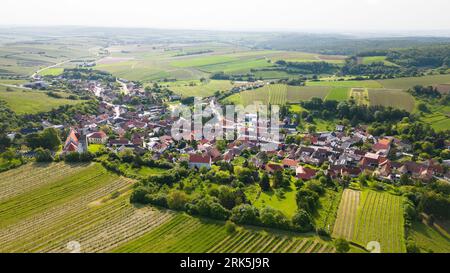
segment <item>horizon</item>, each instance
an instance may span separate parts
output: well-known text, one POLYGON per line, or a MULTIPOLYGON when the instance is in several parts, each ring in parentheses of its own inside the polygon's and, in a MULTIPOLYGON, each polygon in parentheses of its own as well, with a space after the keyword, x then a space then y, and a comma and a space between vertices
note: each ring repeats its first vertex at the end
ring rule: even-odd
POLYGON ((442 0, 431 0, 427 1, 415 0, 411 1, 401 0, 390 2, 386 0, 367 0, 361 1, 341 0, 337 1, 325 0, 312 1, 308 0, 299 1, 279 0, 276 4, 268 2, 261 3, 253 0, 242 2, 232 0, 225 5, 212 5, 207 1, 203 0, 189 1, 172 0, 163 2, 149 3, 138 0, 130 0, 125 4, 117 0, 109 1, 107 6, 102 1, 72 0, 61 0, 56 5, 54 1, 46 0, 37 2, 26 0, 5 0, 2 4, 5 10, 18 10, 24 6, 28 6, 25 11, 5 13, 0 19, 0 26, 33 26, 37 27, 66 26, 122 28, 166 29, 175 30, 207 30, 211 31, 294 32, 333 33, 391 33, 398 34, 421 33, 427 34, 429 32, 450 34, 450 19, 445 12, 450 9, 450 2, 442 0))

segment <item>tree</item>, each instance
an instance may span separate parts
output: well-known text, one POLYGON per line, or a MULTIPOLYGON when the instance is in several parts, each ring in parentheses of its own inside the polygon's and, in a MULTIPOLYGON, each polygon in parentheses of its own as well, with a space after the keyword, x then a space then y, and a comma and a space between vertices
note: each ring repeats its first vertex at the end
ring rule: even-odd
POLYGON ((232 234, 236 232, 236 224, 229 220, 227 221, 226 221, 225 225, 225 229, 228 234, 232 234))
POLYGON ((270 188, 270 179, 267 173, 264 173, 262 176, 262 177, 259 183, 260 186, 263 191, 268 191, 270 188))
POLYGON ((187 194, 181 191, 175 190, 173 191, 171 191, 167 196, 167 202, 168 206, 170 209, 179 210, 184 210, 185 208, 185 206, 188 200, 187 194))
POLYGON ((349 251, 350 249, 350 247, 349 242, 342 238, 339 238, 335 240, 334 243, 336 250, 339 253, 345 253, 349 251))
POLYGON ((60 145, 61 145, 61 140, 60 138, 57 130, 53 128, 47 128, 42 132, 40 136, 41 138, 41 147, 54 151, 58 150, 60 145))
POLYGON ((270 207, 265 207, 265 208, 261 210, 260 217, 260 222, 266 226, 275 228, 288 229, 289 227, 289 222, 287 218, 281 211, 274 209, 270 207))
POLYGON ((38 148, 35 151, 36 155, 35 156, 37 162, 52 162, 53 160, 52 154, 51 153, 48 149, 38 148))
POLYGON ((292 218, 292 222, 293 226, 297 231, 302 232, 308 232, 313 230, 314 229, 314 225, 312 221, 312 219, 309 213, 302 209, 301 209, 297 211, 297 212, 292 218))
POLYGON ((259 213, 258 209, 248 204, 242 204, 233 208, 231 216, 231 220, 236 223, 242 224, 246 224, 255 225, 259 223, 259 213))

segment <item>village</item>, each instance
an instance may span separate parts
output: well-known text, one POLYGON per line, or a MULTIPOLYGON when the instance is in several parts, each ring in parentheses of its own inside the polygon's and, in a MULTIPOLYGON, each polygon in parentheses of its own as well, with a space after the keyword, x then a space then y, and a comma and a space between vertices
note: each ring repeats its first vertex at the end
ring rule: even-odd
MULTIPOLYGON (((121 87, 120 91, 114 89, 111 85, 96 81, 70 80, 69 84, 77 90, 82 90, 98 97, 100 101, 97 115, 76 115, 77 126, 72 126, 63 146, 62 154, 75 152, 82 153, 90 151, 89 146, 100 146, 110 151, 120 152, 128 148, 140 156, 150 152, 154 159, 164 158, 173 163, 188 161, 189 167, 199 169, 203 167, 209 169, 217 161, 233 162, 246 150, 251 151, 252 156, 247 160, 256 167, 271 174, 286 169, 293 170, 297 179, 308 180, 314 178, 319 170, 323 170, 330 177, 339 179, 357 177, 363 173, 370 174, 382 181, 398 182, 402 175, 425 182, 436 178, 449 180, 449 174, 441 164, 430 159, 420 163, 405 159, 398 161, 391 158, 411 158, 412 145, 393 137, 377 137, 369 134, 363 126, 348 128, 342 125, 337 125, 334 131, 309 133, 299 132, 287 117, 281 117, 281 130, 286 133, 280 136, 280 140, 273 143, 274 149, 265 152, 261 147, 267 143, 267 128, 261 126, 262 120, 258 120, 256 114, 246 113, 244 122, 226 120, 223 116, 219 118, 216 125, 222 127, 223 131, 232 130, 237 132, 235 140, 227 142, 225 149, 217 149, 217 139, 208 140, 197 136, 193 129, 190 133, 191 137, 183 148, 179 147, 178 142, 170 134, 172 126, 177 119, 169 114, 174 105, 167 107, 160 99, 137 84, 123 79, 117 79, 121 87), (134 98, 150 98, 151 104, 134 103, 133 107, 127 106, 134 98), (301 136, 302 142, 297 144, 288 141, 289 136, 301 136), (122 97, 122 104, 116 104, 120 93, 122 97), (172 155, 168 156, 168 150, 172 155), (179 155, 174 157, 173 153, 179 155)), ((209 105, 213 109, 222 107, 213 96, 203 100, 203 105, 209 105)), ((237 89, 242 90, 266 83, 263 82, 249 83, 242 82, 237 89)), ((43 120, 42 127, 62 129, 64 125, 54 125, 43 120)), ((40 84, 46 84, 42 81, 36 81, 40 84)))

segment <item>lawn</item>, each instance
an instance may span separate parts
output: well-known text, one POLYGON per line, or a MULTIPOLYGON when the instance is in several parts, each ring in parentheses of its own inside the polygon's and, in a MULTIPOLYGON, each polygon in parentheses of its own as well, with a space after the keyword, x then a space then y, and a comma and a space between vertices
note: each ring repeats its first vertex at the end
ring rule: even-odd
POLYGON ((97 152, 102 148, 106 146, 102 144, 89 144, 88 147, 88 151, 92 153, 95 153, 97 152))
MULTIPOLYGON (((83 102, 80 100, 60 99, 51 97, 47 95, 44 91, 24 90, 16 88, 12 88, 13 91, 6 91, 7 87, 0 85, 0 99, 6 101, 7 105, 15 112, 18 114, 33 114, 41 112, 46 112, 63 105, 71 105, 83 102)), ((65 97, 66 93, 59 93, 65 97)))

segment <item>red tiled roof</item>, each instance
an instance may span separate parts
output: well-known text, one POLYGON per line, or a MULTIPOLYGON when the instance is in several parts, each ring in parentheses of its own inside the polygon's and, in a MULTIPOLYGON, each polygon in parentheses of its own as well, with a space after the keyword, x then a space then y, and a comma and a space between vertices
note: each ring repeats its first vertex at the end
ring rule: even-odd
POLYGON ((306 167, 300 166, 298 166, 296 170, 296 177, 300 179, 308 180, 312 178, 316 175, 317 171, 306 167))
POLYGON ((296 160, 286 158, 282 160, 282 163, 284 166, 295 167, 299 164, 298 163, 296 160))
POLYGON ((192 163, 201 163, 210 164, 211 162, 211 156, 207 154, 208 155, 196 154, 190 154, 189 157, 189 162, 192 163))

